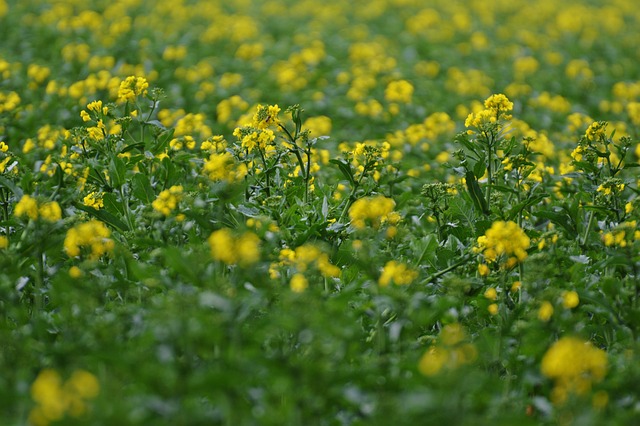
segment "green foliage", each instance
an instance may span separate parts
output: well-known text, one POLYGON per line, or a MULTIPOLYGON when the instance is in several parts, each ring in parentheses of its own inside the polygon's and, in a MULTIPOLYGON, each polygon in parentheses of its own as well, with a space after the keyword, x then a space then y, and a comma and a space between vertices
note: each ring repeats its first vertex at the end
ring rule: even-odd
POLYGON ((636 77, 637 8, 627 2, 443 2, 376 1, 364 3, 295 1, 254 2, 0 2, 0 288, 0 416, 6 424, 256 425, 473 424, 634 424, 639 407, 640 253, 637 127, 640 123, 640 86, 636 77))

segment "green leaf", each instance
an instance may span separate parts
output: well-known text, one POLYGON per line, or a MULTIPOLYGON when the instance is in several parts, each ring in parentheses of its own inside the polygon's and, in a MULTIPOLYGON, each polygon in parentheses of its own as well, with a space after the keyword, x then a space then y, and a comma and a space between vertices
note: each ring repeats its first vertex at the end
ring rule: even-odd
POLYGON ((105 209, 96 209, 92 207, 86 206, 80 203, 74 203, 74 207, 87 213, 91 216, 121 231, 128 231, 129 227, 121 220, 116 216, 105 209))
POLYGON ((352 185, 355 185, 355 180, 350 164, 346 161, 342 159, 331 159, 330 162, 337 165, 344 176, 350 181, 352 185))
POLYGON ((17 198, 21 198, 24 194, 21 188, 17 186, 13 182, 2 176, 0 176, 0 186, 4 186, 12 192, 13 192, 16 197, 17 198))
POLYGON ((531 197, 513 206, 509 211, 507 218, 509 220, 513 220, 520 212, 528 207, 538 203, 549 196, 548 194, 544 193, 545 194, 540 194, 531 197))
POLYGON ((150 204, 155 198, 155 193, 150 183, 148 176, 142 173, 138 173, 133 176, 131 181, 132 185, 132 192, 134 196, 145 204, 150 204))
POLYGON ((480 187, 475 176, 473 172, 467 170, 466 177, 466 183, 469 194, 477 210, 478 210, 485 214, 490 214, 488 206, 480 187))
POLYGON ((539 218, 545 218, 550 220, 551 222, 564 228, 569 238, 574 239, 578 233, 571 218, 568 214, 562 212, 546 211, 540 211, 532 214, 539 218))
POLYGON ((109 164, 109 174, 111 183, 115 189, 120 188, 125 182, 126 167, 124 162, 121 158, 117 157, 113 157, 109 164))

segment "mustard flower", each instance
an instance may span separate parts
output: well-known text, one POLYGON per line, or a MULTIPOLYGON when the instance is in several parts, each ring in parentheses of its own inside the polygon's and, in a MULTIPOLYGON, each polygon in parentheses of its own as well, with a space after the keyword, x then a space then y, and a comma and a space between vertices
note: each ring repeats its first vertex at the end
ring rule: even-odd
POLYGON ((541 371, 544 376, 554 380, 555 384, 552 394, 552 401, 556 404, 563 404, 571 392, 581 396, 590 391, 592 384, 599 382, 605 377, 608 368, 607 355, 605 351, 595 347, 591 343, 575 337, 562 337, 549 348, 543 357, 541 364, 541 371))
POLYGON ((258 236, 250 232, 246 232, 239 236, 234 235, 230 229, 226 228, 221 229, 213 232, 208 239, 211 255, 214 260, 220 261, 228 265, 233 265, 238 264, 242 266, 247 266, 255 263, 260 260, 260 240, 258 236))
POLYGON ((411 102, 414 90, 413 85, 409 82, 405 80, 399 80, 395 81, 391 81, 387 86, 385 90, 384 96, 386 101, 391 102, 405 103, 406 104, 411 102))
POLYGON ((268 106, 258 105, 257 110, 253 117, 252 126, 258 129, 265 129, 271 126, 277 126, 280 122, 278 116, 281 110, 277 104, 268 106))
POLYGON ((417 271, 411 269, 405 264, 394 261, 390 261, 386 263, 380 276, 378 282, 380 286, 386 287, 392 282, 398 285, 408 285, 416 279, 418 275, 417 271))
POLYGON ((31 395, 36 405, 29 414, 29 423, 38 426, 44 426, 63 419, 67 415, 74 417, 80 417, 86 413, 88 401, 97 397, 100 391, 99 380, 92 374, 83 370, 77 370, 64 382, 56 370, 46 369, 41 371, 31 386, 31 395))
POLYGON ((37 200, 28 195, 24 194, 14 208, 14 213, 16 217, 21 217, 26 216, 30 219, 35 220, 38 218, 38 204, 37 200))
POLYGON ((367 225, 368 221, 375 229, 379 228, 382 223, 388 222, 394 224, 398 222, 400 218, 398 214, 394 211, 395 205, 395 201, 382 195, 377 196, 361 198, 355 201, 349 208, 349 216, 351 220, 351 224, 357 229, 364 229, 367 225))
POLYGON ((237 182, 242 180, 247 174, 247 166, 244 164, 236 164, 232 155, 228 152, 223 152, 219 153, 212 153, 204 162, 202 173, 214 182, 218 181, 237 182))
POLYGON ((308 281, 303 274, 299 273, 295 273, 292 277, 290 281, 290 287, 293 292, 300 293, 305 291, 308 287, 308 281))
POLYGON ((85 206, 92 207, 97 210, 104 207, 103 197, 103 193, 92 192, 83 198, 83 203, 85 206))
POLYGON ((183 187, 179 185, 173 186, 168 189, 161 191, 157 198, 152 202, 152 207, 157 211, 161 213, 165 216, 169 216, 177 207, 179 202, 182 198, 183 187))
POLYGON ((543 301, 538 311, 538 317, 541 321, 548 322, 552 316, 554 312, 554 308, 552 304, 547 301, 543 301))
POLYGON ((473 344, 468 342, 468 337, 464 328, 458 323, 444 325, 437 342, 430 347, 421 358, 418 365, 418 369, 423 375, 431 377, 437 375, 443 370, 452 370, 464 365, 474 362, 477 357, 477 348, 473 344))
POLYGON ((80 255, 83 248, 87 248, 90 252, 88 256, 90 260, 98 260, 101 256, 111 253, 114 247, 114 241, 110 238, 110 232, 104 223, 94 219, 88 222, 79 224, 68 230, 64 242, 64 251, 71 257, 75 257, 80 255))
POLYGON ((523 261, 527 256, 527 250, 530 245, 530 239, 520 227, 515 222, 509 221, 496 221, 492 225, 485 233, 485 234, 477 239, 477 246, 473 249, 477 253, 483 253, 485 260, 489 263, 497 262, 498 258, 502 256, 506 257, 505 266, 512 267, 516 264, 523 261))
POLYGON ((138 95, 146 96, 149 85, 147 81, 144 77, 129 76, 124 80, 120 84, 117 96, 117 102, 122 103, 135 100, 138 95))
POLYGON ((577 307, 579 303, 580 302, 578 293, 574 291, 564 291, 562 294, 562 303, 564 308, 567 309, 571 309, 577 307))

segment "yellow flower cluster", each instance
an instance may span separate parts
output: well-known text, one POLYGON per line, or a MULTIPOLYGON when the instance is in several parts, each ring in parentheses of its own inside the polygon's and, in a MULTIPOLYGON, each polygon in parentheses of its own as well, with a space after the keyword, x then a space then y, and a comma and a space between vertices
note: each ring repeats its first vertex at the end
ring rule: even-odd
POLYGON ((626 185, 619 179, 611 179, 601 184, 597 189, 597 192, 600 192, 606 196, 619 193, 623 191, 626 185))
POLYGON ((602 239, 606 247, 627 247, 629 244, 640 240, 640 230, 638 230, 636 220, 623 222, 613 230, 602 235, 602 239))
POLYGON ((29 413, 29 423, 35 426, 45 426, 61 420, 67 415, 78 418, 87 412, 87 402, 97 397, 100 391, 100 386, 96 376, 84 370, 77 370, 64 382, 57 371, 50 369, 46 369, 41 371, 31 386, 31 396, 37 405, 29 413))
POLYGON ((506 256, 505 267, 512 267, 521 262, 527 257, 527 250, 530 245, 530 239, 520 227, 514 221, 496 221, 492 225, 485 233, 485 234, 477 239, 478 245, 474 248, 474 252, 483 254, 485 259, 489 264, 497 261, 499 257, 506 256))
POLYGON ((220 261, 228 265, 233 265, 238 264, 242 266, 248 266, 257 262, 260 260, 260 240, 258 236, 251 232, 246 232, 238 236, 233 233, 229 228, 222 228, 212 233, 207 240, 210 247, 211 255, 214 260, 220 261))
POLYGON ((118 103, 122 103, 130 101, 134 101, 138 95, 146 96, 149 85, 147 81, 144 77, 129 76, 124 80, 121 83, 118 90, 117 99, 118 103))
POLYGON ((157 198, 152 202, 152 206, 156 211, 161 213, 165 216, 169 216, 177 207, 179 202, 182 198, 183 187, 179 185, 173 186, 168 189, 161 191, 157 198))
POLYGON ((463 365, 473 363, 477 357, 477 349, 472 343, 468 342, 467 334, 462 325, 458 323, 445 325, 439 336, 439 341, 431 345, 431 346, 420 359, 418 366, 419 371, 424 375, 431 377, 436 375, 443 370, 453 370, 463 365))
POLYGON ((86 206, 95 208, 97 210, 103 207, 104 207, 103 197, 102 193, 91 192, 86 196, 83 199, 83 204, 86 206))
POLYGON ((606 122, 593 122, 588 128, 585 133, 586 138, 593 141, 597 141, 601 139, 606 137, 605 131, 607 124, 606 122))
POLYGON ((277 104, 268 106, 258 105, 257 110, 253 117, 252 126, 258 129, 265 129, 271 126, 279 125, 280 121, 278 115, 281 110, 277 104))
POLYGON ((386 101, 391 102, 405 103, 406 104, 411 103, 412 98, 414 90, 414 88, 412 84, 405 80, 399 80, 397 81, 391 81, 387 86, 384 93, 385 99, 386 101))
MULTIPOLYGON (((311 267, 315 267, 324 278, 332 278, 340 276, 340 268, 331 263, 328 255, 319 248, 311 244, 305 244, 293 250, 289 248, 285 248, 280 251, 278 262, 272 263, 269 270, 270 276, 273 280, 281 276, 278 268, 285 266, 293 266, 299 275, 305 272, 311 267)), ((299 277, 295 279, 301 281, 299 277)))
POLYGON ((40 218, 46 221, 55 222, 61 219, 61 209, 58 203, 54 201, 42 203, 40 203, 34 198, 28 195, 23 195, 15 207, 14 211, 14 215, 19 218, 25 216, 32 220, 36 220, 40 218))
POLYGON ((399 222, 400 218, 399 214, 394 211, 395 205, 395 201, 382 195, 377 196, 361 198, 355 201, 349 208, 349 216, 351 220, 351 224, 357 229, 364 229, 369 222, 375 229, 379 228, 381 224, 387 222, 393 225, 399 222))
POLYGON ((390 261, 386 263, 380 276, 378 282, 380 286, 386 287, 392 282, 397 285, 407 285, 412 283, 418 276, 418 272, 409 268, 406 264, 394 261, 390 261))
POLYGON ((608 366, 606 352, 594 346, 590 343, 574 337, 562 337, 549 348, 543 357, 541 365, 541 371, 543 375, 555 381, 555 385, 552 392, 552 401, 556 404, 563 404, 570 393, 582 395, 590 391, 593 383, 599 382, 605 377, 608 366))
POLYGON ((7 92, 9 93, 0 92, 0 114, 11 111, 17 108, 21 101, 19 95, 15 92, 7 92))
MULTIPOLYGON (((86 106, 87 110, 94 113, 95 117, 99 117, 106 116, 109 111, 108 107, 103 105, 101 100, 97 100, 90 103, 86 106)), ((82 110, 80 114, 81 117, 84 122, 87 122, 91 120, 91 114, 85 110, 82 110)))
POLYGON ((86 247, 90 249, 89 259, 96 260, 102 256, 111 252, 115 246, 114 241, 110 238, 110 232, 104 223, 94 219, 84 223, 79 224, 68 230, 64 242, 64 251, 71 257, 75 257, 80 255, 83 247, 86 247))
POLYGON ((469 128, 473 127, 480 129, 486 125, 496 123, 499 119, 508 120, 512 118, 509 112, 513 110, 513 103, 503 94, 493 94, 483 102, 485 109, 470 113, 465 120, 465 127, 469 128))
POLYGON ((203 174, 213 181, 221 181, 234 182, 241 181, 247 174, 247 166, 244 164, 235 164, 233 157, 229 152, 223 152, 221 153, 212 153, 209 158, 204 160, 204 164, 202 170, 203 174))
POLYGON ((262 152, 266 151, 268 145, 272 144, 275 139, 275 135, 273 131, 267 128, 263 129, 259 129, 251 127, 239 127, 234 130, 233 135, 237 137, 241 142, 241 146, 249 152, 251 152, 256 147, 262 152))

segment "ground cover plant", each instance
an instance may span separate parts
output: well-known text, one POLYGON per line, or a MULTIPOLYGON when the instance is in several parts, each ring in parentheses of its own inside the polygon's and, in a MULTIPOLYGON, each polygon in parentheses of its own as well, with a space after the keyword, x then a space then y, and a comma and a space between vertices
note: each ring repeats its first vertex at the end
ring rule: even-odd
POLYGON ((413 0, 325 1, 92 1, 0 1, 0 417, 6 425, 181 425, 634 424, 640 416, 640 314, 638 173, 640 109, 637 36, 640 14, 634 1, 417 1, 413 0))

